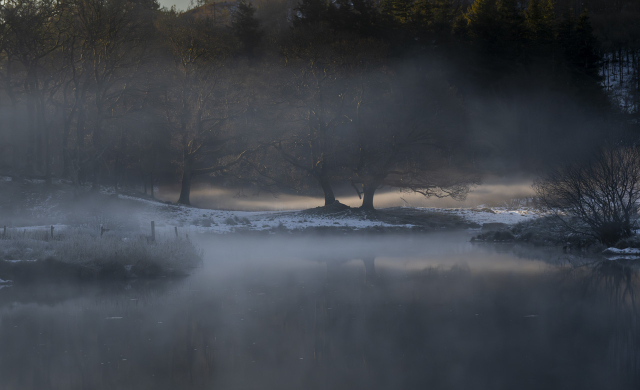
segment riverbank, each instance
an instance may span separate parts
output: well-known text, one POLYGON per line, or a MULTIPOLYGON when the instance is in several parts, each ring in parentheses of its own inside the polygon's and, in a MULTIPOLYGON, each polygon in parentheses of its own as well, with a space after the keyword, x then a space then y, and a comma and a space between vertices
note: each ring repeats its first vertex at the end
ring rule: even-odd
POLYGON ((77 229, 66 229, 56 233, 54 229, 44 233, 32 230, 28 234, 26 230, 10 229, 3 231, 3 237, 0 241, 0 278, 6 284, 14 282, 69 281, 120 280, 143 278, 173 277, 186 275, 201 263, 201 253, 189 239, 176 237, 169 239, 155 240, 151 237, 139 236, 100 235, 77 229))
POLYGON ((108 235, 151 234, 150 229, 153 220, 157 236, 177 236, 186 238, 189 234, 204 233, 226 234, 252 231, 270 233, 295 232, 352 231, 390 232, 430 231, 446 229, 480 229, 483 225, 496 223, 510 225, 539 218, 541 214, 532 207, 506 207, 438 208, 398 207, 366 211, 355 208, 339 209, 335 211, 322 207, 304 210, 258 211, 220 210, 203 209, 163 202, 132 191, 114 193, 111 188, 95 191, 61 182, 50 186, 31 180, 16 182, 2 180, 0 187, 0 229, 4 226, 15 229, 45 231, 52 225, 58 230, 70 228, 98 232, 108 228, 108 235))
POLYGON ((198 248, 191 242, 194 237, 201 234, 254 236, 277 235, 414 234, 452 230, 479 230, 484 226, 511 225, 520 221, 537 219, 541 215, 529 207, 484 207, 447 209, 400 207, 368 211, 345 207, 336 209, 321 207, 304 210, 262 211, 212 210, 167 203, 131 191, 116 193, 107 188, 97 191, 60 182, 47 186, 42 182, 31 180, 15 182, 6 179, 0 180, 0 279, 7 281, 32 281, 46 279, 88 280, 150 278, 188 274, 199 261, 198 248))

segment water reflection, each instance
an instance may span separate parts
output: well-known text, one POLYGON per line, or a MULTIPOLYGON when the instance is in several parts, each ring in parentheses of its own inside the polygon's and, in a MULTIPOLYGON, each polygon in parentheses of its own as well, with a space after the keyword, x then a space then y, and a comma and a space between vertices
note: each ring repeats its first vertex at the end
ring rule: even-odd
POLYGON ((405 237, 328 238, 313 240, 262 238, 248 242, 232 237, 206 237, 202 242, 208 258, 201 272, 183 280, 72 286, 15 286, 0 290, 0 388, 5 389, 403 389, 423 388, 444 389, 637 388, 639 348, 636 306, 638 270, 633 262, 602 261, 545 249, 508 246, 480 246, 468 244, 466 234, 405 237))
POLYGON ((602 315, 612 327, 607 354, 609 366, 613 374, 623 379, 631 386, 637 389, 640 384, 640 326, 638 322, 637 289, 640 276, 640 266, 637 259, 630 259, 620 258, 612 261, 607 259, 585 264, 577 269, 580 278, 584 284, 585 294, 592 301, 602 300, 607 309, 602 315))

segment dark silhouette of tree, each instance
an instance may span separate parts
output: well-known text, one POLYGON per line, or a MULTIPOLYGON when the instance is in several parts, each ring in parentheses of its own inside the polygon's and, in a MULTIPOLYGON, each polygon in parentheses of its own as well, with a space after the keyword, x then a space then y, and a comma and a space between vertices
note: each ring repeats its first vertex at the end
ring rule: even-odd
POLYGON ((375 192, 384 185, 415 192, 428 196, 464 198, 470 185, 478 181, 469 168, 465 153, 467 128, 465 110, 456 94, 444 82, 433 75, 417 74, 403 70, 387 75, 383 73, 362 83, 355 128, 359 153, 357 164, 354 169, 353 183, 361 186, 362 208, 368 210, 372 209, 375 192))
POLYGON ((242 139, 234 130, 233 121, 247 110, 247 95, 241 85, 237 67, 231 66, 230 59, 233 48, 230 44, 231 40, 209 20, 185 18, 173 12, 168 12, 157 23, 164 37, 167 53, 170 57, 170 64, 166 70, 166 82, 162 100, 167 122, 172 128, 176 144, 182 154, 179 163, 181 174, 181 189, 178 203, 189 205, 192 180, 196 176, 208 174, 219 174, 239 162, 240 158, 244 153, 242 139))
POLYGON ((55 86, 55 81, 51 77, 52 66, 44 66, 60 45, 62 32, 59 20, 64 10, 57 2, 49 1, 20 0, 5 3, 3 9, 3 20, 6 32, 4 45, 7 52, 22 66, 22 78, 26 100, 28 139, 27 150, 27 158, 32 167, 32 173, 43 174, 47 183, 51 183, 52 172, 51 170, 52 154, 50 138, 53 131, 47 103, 50 93, 55 86))
POLYGON ((553 43, 556 25, 556 16, 553 0, 529 0, 528 6, 525 13, 526 17, 526 23, 529 35, 529 40, 534 44, 542 51, 549 50, 549 46, 553 43))
POLYGON ((328 16, 331 26, 337 30, 355 32, 365 36, 370 36, 374 35, 376 29, 380 23, 376 4, 371 0, 338 0, 329 4, 328 16))
POLYGON ((462 196, 474 178, 468 165, 496 174, 521 169, 530 171, 559 160, 557 156, 577 155, 622 130, 636 130, 640 103, 638 2, 594 0, 478 0, 471 2, 460 0, 300 0, 292 10, 286 2, 239 3, 234 7, 199 0, 200 7, 188 11, 160 10, 155 0, 10 0, 0 3, 0 132, 2 163, 11 175, 25 174, 50 181, 58 175, 79 184, 150 187, 155 183, 181 181, 180 203, 188 203, 193 179, 215 176, 220 182, 307 194, 323 193, 327 205, 336 200, 334 189, 350 183, 366 195, 365 207, 373 207, 374 192, 383 185, 427 194, 462 196))
POLYGON ((327 21, 329 7, 329 3, 325 0, 300 0, 295 8, 294 7, 293 24, 297 27, 307 25, 315 25, 327 21))
POLYGON ((577 67, 586 75, 592 77, 598 77, 598 66, 601 58, 598 54, 597 43, 593 33, 593 29, 588 12, 586 9, 579 16, 575 30, 575 35, 577 42, 577 55, 574 60, 577 67))
POLYGON ((255 9, 251 3, 244 0, 241 0, 237 5, 236 9, 231 16, 231 26, 234 32, 234 34, 240 41, 243 47, 244 52, 250 56, 255 56, 255 50, 260 43, 263 33, 260 29, 260 22, 255 16, 255 9))

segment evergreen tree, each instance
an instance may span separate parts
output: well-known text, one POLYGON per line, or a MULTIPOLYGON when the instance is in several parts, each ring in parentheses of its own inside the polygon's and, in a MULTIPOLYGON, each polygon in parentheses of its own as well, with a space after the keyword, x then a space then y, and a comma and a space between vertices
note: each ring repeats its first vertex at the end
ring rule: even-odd
POLYGON ((526 14, 526 24, 532 41, 542 46, 547 46, 551 44, 554 38, 555 34, 556 17, 555 12, 555 2, 552 0, 530 0, 526 14))
POLYGON ((410 26, 413 19, 414 7, 414 0, 384 0, 381 5, 382 13, 394 26, 410 26))
POLYGON ((428 0, 416 0, 414 7, 414 19, 418 27, 422 30, 429 30, 434 19, 434 7, 432 2, 428 0))
POLYGON ((235 35, 241 42, 245 53, 252 55, 254 54, 254 50, 260 43, 262 36, 262 32, 260 29, 260 22, 255 17, 255 9, 251 3, 247 3, 246 0, 241 0, 238 4, 236 9, 232 16, 231 26, 235 35))
POLYGON ((365 35, 371 34, 376 23, 375 18, 377 11, 375 7, 375 3, 371 0, 338 0, 329 4, 328 17, 332 27, 338 30, 351 31, 358 32, 365 35))
POLYGON ((433 30, 442 41, 445 35, 450 35, 452 31, 456 17, 458 14, 458 10, 454 8, 450 0, 433 0, 433 30))
POLYGON ((519 0, 498 0, 497 7, 498 16, 503 26, 505 38, 511 43, 511 46, 516 46, 520 47, 523 45, 526 38, 526 34, 525 17, 518 1, 519 0))
POLYGON ((573 46, 575 42, 575 20, 573 16, 573 10, 571 9, 565 12, 564 12, 560 21, 557 28, 557 37, 558 41, 563 47, 568 52, 572 51, 570 46, 573 46))
POLYGON ((465 16, 468 22, 469 34, 481 44, 490 46, 495 45, 497 39, 498 27, 499 29, 497 17, 498 16, 496 0, 476 0, 466 13, 465 16))
POLYGON ((586 75, 593 77, 597 77, 598 73, 600 58, 597 48, 597 41, 593 33, 593 28, 586 8, 579 17, 577 22, 575 35, 577 40, 577 61, 576 65, 581 68, 586 75))
POLYGON ((327 20, 328 16, 329 4, 326 0, 300 0, 296 8, 294 9, 295 13, 293 19, 293 23, 295 27, 306 25, 311 25, 318 24, 327 20))

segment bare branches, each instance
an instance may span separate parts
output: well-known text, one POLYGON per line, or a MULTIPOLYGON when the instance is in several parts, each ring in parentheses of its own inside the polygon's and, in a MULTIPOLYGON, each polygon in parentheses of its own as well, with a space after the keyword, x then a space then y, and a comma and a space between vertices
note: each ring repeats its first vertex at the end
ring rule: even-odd
POLYGON ((534 189, 545 206, 554 212, 556 216, 575 231, 594 237, 609 246, 621 238, 630 236, 636 225, 640 199, 640 150, 636 147, 604 148, 593 156, 591 160, 584 164, 571 164, 554 170, 534 184, 534 189), (571 218, 578 219, 578 223, 572 222, 571 218))

